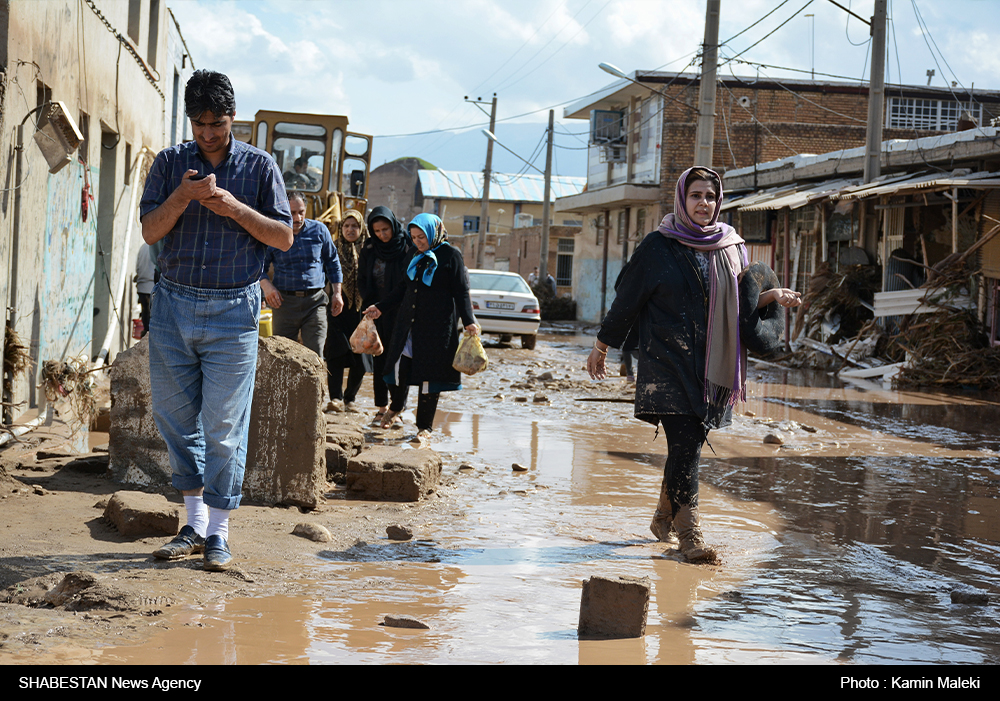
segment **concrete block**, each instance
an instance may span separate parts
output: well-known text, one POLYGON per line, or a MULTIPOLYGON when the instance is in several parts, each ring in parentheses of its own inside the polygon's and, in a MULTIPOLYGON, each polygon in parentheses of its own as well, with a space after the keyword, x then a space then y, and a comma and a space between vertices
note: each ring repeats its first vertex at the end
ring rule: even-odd
POLYGON ((642 637, 645 633, 651 587, 649 578, 628 576, 608 577, 595 576, 583 581, 578 633, 581 638, 629 638, 642 637))
POLYGON ((180 531, 179 508, 168 501, 162 495, 131 491, 119 491, 114 494, 109 501, 104 513, 105 518, 109 520, 123 536, 175 535, 180 531))
POLYGON ((424 449, 419 450, 390 446, 377 446, 361 453, 348 461, 346 477, 346 484, 352 496, 368 499, 411 502, 416 501, 434 490, 439 483, 443 461, 437 453, 424 449))
MULTIPOLYGON (((325 401, 326 370, 318 356, 298 343, 280 337, 260 338, 243 492, 244 498, 269 505, 280 503, 314 507, 319 503, 326 485, 326 419, 322 411, 325 401)), ((143 485, 169 485, 172 473, 166 446, 153 421, 149 384, 148 337, 135 346, 119 354, 110 369, 112 402, 109 438, 109 473, 115 482, 143 485)))
POLYGON ((332 479, 336 477, 341 482, 346 474, 348 461, 354 456, 361 452, 364 445, 365 438, 363 430, 359 427, 352 423, 340 423, 338 419, 328 417, 325 451, 327 472, 328 477, 332 479))

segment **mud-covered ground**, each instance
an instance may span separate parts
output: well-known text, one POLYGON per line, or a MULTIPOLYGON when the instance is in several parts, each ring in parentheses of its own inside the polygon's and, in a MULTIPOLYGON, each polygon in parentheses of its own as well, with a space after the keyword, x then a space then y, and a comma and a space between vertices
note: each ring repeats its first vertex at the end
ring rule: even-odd
MULTIPOLYGON (((104 502, 120 487, 66 458, 53 458, 66 431, 38 429, 0 453, 7 476, 0 481, 0 663, 507 662, 559 663, 662 662, 989 663, 1000 661, 997 593, 999 508, 997 398, 889 391, 875 384, 754 364, 749 371, 748 399, 727 431, 713 432, 701 466, 701 505, 707 537, 720 551, 720 565, 696 567, 652 539, 647 529, 656 498, 666 449, 662 435, 632 417, 632 385, 622 377, 593 383, 583 369, 593 336, 543 335, 534 351, 488 342, 489 368, 441 398, 431 446, 444 458, 442 486, 417 505, 353 501, 331 483, 325 505, 311 512, 246 504, 233 515, 229 532, 236 565, 227 573, 204 572, 200 558, 165 564, 149 555, 165 538, 124 539, 102 518, 104 502), (580 580, 593 574, 650 576, 653 586, 647 633, 641 641, 585 642, 575 638, 580 580), (43 601, 67 573, 83 573, 75 582, 89 585, 73 611, 43 601), (385 614, 419 615, 434 630, 393 632, 378 625, 385 614), (325 525, 334 540, 320 544, 291 533, 300 522, 325 525), (396 523, 412 527, 414 541, 391 544, 385 528, 396 523), (990 598, 986 605, 954 602, 953 593, 968 589, 990 598)), ((403 431, 369 431, 370 441, 406 441, 416 433, 409 410, 403 431)), ((359 402, 366 414, 333 419, 364 422, 372 416, 370 381, 366 380, 359 402)))
MULTIPOLYGON (((171 610, 228 598, 302 594, 310 585, 303 562, 310 561, 321 551, 338 552, 361 543, 385 541, 388 525, 418 524, 461 511, 451 498, 460 458, 446 454, 443 482, 435 495, 417 504, 380 503, 351 500, 331 481, 325 504, 314 510, 263 507, 244 503, 230 521, 230 539, 235 565, 226 573, 205 572, 199 556, 180 562, 161 562, 149 554, 169 537, 126 538, 102 517, 107 501, 115 491, 131 488, 108 481, 100 467, 81 465, 64 447, 71 429, 58 418, 52 427, 39 429, 4 447, 0 457, 0 656, 0 664, 17 661, 68 662, 98 646, 142 641, 159 629, 172 626, 171 610), (96 575, 83 601, 55 607, 44 598, 71 572, 96 575), (291 533, 300 522, 324 525, 334 538, 330 543, 317 543, 291 533)), ((628 412, 632 386, 623 380, 597 385, 586 379, 579 350, 560 348, 560 344, 540 343, 537 352, 487 340, 491 370, 466 382, 464 391, 443 398, 441 409, 543 407, 580 398, 608 398, 628 412)), ((367 429, 371 442, 404 442, 415 434, 412 412, 406 412, 403 432, 367 429)), ((365 413, 330 415, 330 420, 367 424, 374 411, 367 378, 359 402, 365 413)), ((91 442, 99 453, 107 434, 92 433, 91 442)), ((170 489, 164 494, 179 506, 183 523, 183 501, 170 489)))

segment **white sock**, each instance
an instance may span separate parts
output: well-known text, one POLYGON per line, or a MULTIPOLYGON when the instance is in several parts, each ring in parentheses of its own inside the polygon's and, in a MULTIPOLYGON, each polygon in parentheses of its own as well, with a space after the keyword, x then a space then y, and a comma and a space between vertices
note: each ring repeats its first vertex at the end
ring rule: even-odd
POLYGON ((220 509, 208 507, 208 528, 207 532, 208 536, 219 535, 228 542, 230 510, 220 509))
POLYGON ((195 496, 183 496, 187 514, 187 525, 191 526, 196 532, 200 536, 204 538, 206 534, 209 522, 209 514, 202 495, 195 496))

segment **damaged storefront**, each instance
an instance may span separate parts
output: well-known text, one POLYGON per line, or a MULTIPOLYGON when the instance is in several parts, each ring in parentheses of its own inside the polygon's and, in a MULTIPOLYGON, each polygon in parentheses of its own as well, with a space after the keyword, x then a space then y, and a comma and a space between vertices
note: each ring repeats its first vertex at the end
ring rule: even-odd
MULTIPOLYGON (((731 198, 725 205, 726 216, 746 237, 751 258, 771 264, 783 285, 804 291, 804 305, 787 317, 785 364, 831 370, 850 377, 892 382, 899 387, 925 386, 992 389, 1000 387, 1000 235, 1000 159, 993 151, 994 127, 913 142, 888 142, 884 146, 906 154, 920 152, 923 168, 892 171, 865 185, 859 178, 832 177, 817 181, 795 181, 795 171, 818 170, 816 161, 827 162, 827 170, 850 173, 850 152, 831 163, 830 156, 802 158, 786 171, 789 183, 731 198), (979 157, 956 165, 955 152, 978 152, 979 157)), ((726 175, 738 182, 739 173, 726 175)), ((892 153, 883 156, 891 165, 892 153)))

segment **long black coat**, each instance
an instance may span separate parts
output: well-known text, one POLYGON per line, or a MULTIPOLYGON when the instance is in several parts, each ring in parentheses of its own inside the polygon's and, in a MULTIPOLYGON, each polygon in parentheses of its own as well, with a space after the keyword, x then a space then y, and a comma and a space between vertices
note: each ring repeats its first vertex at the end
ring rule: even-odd
MULTIPOLYGON (((416 249, 410 244, 406 254, 395 260, 387 261, 385 269, 385 294, 379 295, 374 273, 375 263, 378 257, 372 240, 374 233, 363 245, 359 258, 358 284, 362 297, 362 311, 368 307, 379 302, 404 282, 406 269, 409 259, 416 249)), ((389 310, 383 308, 381 317, 375 320, 376 329, 386 350, 391 343, 396 317, 397 307, 389 310)))
MULTIPOLYGON (((408 384, 413 385, 425 382, 456 384, 460 383, 460 373, 451 366, 460 341, 459 318, 465 326, 475 323, 469 292, 469 278, 461 252, 445 242, 434 250, 438 263, 431 286, 422 283, 422 274, 428 259, 420 260, 414 281, 403 275, 403 282, 378 305, 381 312, 397 309, 395 324, 386 354, 386 372, 393 372, 412 330, 412 368, 408 384)), ((393 384, 400 384, 396 377, 393 384)))
POLYGON ((657 232, 647 235, 635 252, 618 286, 616 297, 602 324, 598 339, 612 347, 621 347, 634 324, 638 326, 638 363, 634 413, 636 417, 655 425, 660 415, 693 415, 701 419, 709 429, 731 424, 731 409, 708 404, 705 398, 705 379, 709 301, 707 288, 694 253, 686 246, 657 232))

